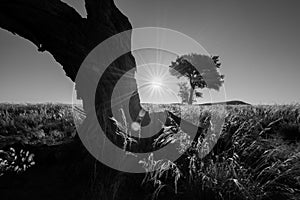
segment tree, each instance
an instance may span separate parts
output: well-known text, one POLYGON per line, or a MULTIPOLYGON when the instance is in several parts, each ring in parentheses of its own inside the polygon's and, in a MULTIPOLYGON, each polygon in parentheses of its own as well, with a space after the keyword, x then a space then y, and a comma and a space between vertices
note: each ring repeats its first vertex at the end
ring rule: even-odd
POLYGON ((186 82, 182 82, 178 84, 179 86, 179 90, 178 94, 181 98, 182 99, 182 103, 188 103, 189 94, 188 90, 189 88, 187 83, 186 82))
MULTIPOLYGON (((179 80, 179 78, 184 77, 189 80, 190 87, 189 96, 187 101, 188 105, 193 103, 194 94, 195 92, 196 97, 201 97, 202 93, 198 91, 194 92, 197 88, 201 89, 206 88, 218 90, 222 85, 224 81, 224 75, 220 75, 217 69, 220 68, 219 56, 214 56, 210 57, 205 55, 195 54, 184 55, 176 58, 176 60, 171 63, 169 70, 172 76, 176 76, 179 80)), ((185 86, 181 89, 187 89, 185 86)))
MULTIPOLYGON (((130 22, 117 8, 112 0, 85 0, 85 6, 87 13, 87 17, 83 18, 71 7, 59 0, 2 0, 0 8, 0 27, 28 40, 37 46, 38 51, 48 51, 62 67, 69 78, 74 82, 81 64, 90 51, 100 43, 115 34, 132 29, 130 22)), ((73 142, 58 146, 27 147, 33 150, 40 162, 39 166, 17 177, 1 177, 0 182, 1 186, 11 182, 14 187, 1 187, 1 195, 9 199, 104 199, 145 199, 147 195, 140 184, 144 178, 144 174, 131 174, 119 172, 99 162, 89 154, 77 136, 73 142)), ((127 53, 117 59, 103 75, 96 91, 96 99, 91 100, 97 105, 88 108, 91 99, 87 99, 93 91, 88 88, 81 88, 76 85, 77 93, 82 97, 85 111, 96 109, 99 123, 109 130, 109 119, 111 115, 111 110, 109 105, 114 88, 120 77, 135 67, 135 60, 131 53, 127 53)), ((131 118, 135 119, 141 109, 140 101, 138 93, 133 93, 129 106, 131 118)), ((117 42, 116 48, 131 48, 131 35, 129 34, 127 39, 117 42)), ((88 82, 97 80, 95 72, 91 72, 91 76, 86 77, 88 82)), ((177 118, 185 127, 195 126, 177 118)), ((202 134, 202 128, 198 127, 197 135, 202 134)), ((90 118, 91 113, 87 112, 86 121, 90 118)), ((137 85, 133 78, 131 84, 137 85)), ((125 89, 122 93, 128 93, 125 89)))
MULTIPOLYGON (((183 105, 184 104, 188 104, 189 100, 189 95, 190 97, 189 90, 190 90, 189 86, 187 82, 181 82, 179 83, 178 84, 179 88, 179 92, 178 93, 179 97, 181 97, 183 105)), ((196 98, 197 97, 202 97, 202 93, 201 93, 197 91, 195 91, 196 98)), ((196 102, 196 100, 193 95, 193 99, 192 102, 196 102)))
MULTIPOLYGON (((0 8, 0 27, 28 40, 37 46, 37 50, 43 52, 47 50, 62 67, 69 78, 74 82, 81 64, 90 51, 100 43, 106 39, 118 33, 133 29, 127 17, 121 13, 112 0, 85 0, 85 6, 87 13, 86 18, 80 16, 73 8, 59 0, 2 0, 0 8)), ((77 136, 72 143, 57 147, 44 147, 43 152, 49 148, 53 158, 56 158, 56 154, 62 154, 67 160, 39 166, 40 170, 28 172, 29 180, 25 176, 24 180, 33 181, 22 190, 15 188, 17 192, 13 192, 13 190, 2 190, 2 196, 6 196, 9 199, 18 199, 22 198, 29 199, 101 199, 120 199, 124 197, 111 187, 119 174, 119 173, 96 161, 87 151, 77 136), (48 183, 44 184, 46 180, 48 183)), ((102 78, 109 81, 104 81, 98 85, 96 96, 99 101, 96 101, 95 106, 99 115, 99 123, 104 124, 104 127, 108 127, 108 119, 111 115, 111 110, 108 110, 107 102, 109 102, 115 85, 120 77, 125 73, 135 67, 135 60, 131 53, 127 53, 122 56, 112 63, 107 73, 103 74, 102 78)), ((133 119, 137 116, 141 108, 140 101, 137 93, 131 98, 132 102, 129 106, 133 112, 130 112, 133 119)), ((86 110, 95 108, 87 108, 90 99, 87 98, 92 91, 87 88, 81 88, 76 85, 77 93, 82 99, 86 110)), ((127 40, 119 41, 117 48, 131 48, 131 35, 129 34, 127 40)), ((130 189, 124 189, 127 193, 128 198, 133 198, 139 188, 135 186, 130 189)), ((87 81, 93 81, 97 80, 96 73, 91 73, 87 81)), ((44 156, 40 151, 35 150, 41 160, 44 156)), ((127 185, 131 181, 127 182, 133 178, 124 179, 127 185)), ((136 85, 136 81, 132 79, 132 86, 136 85)), ((5 179, 2 179, 0 185, 5 184, 5 179)), ((86 118, 89 119, 89 111, 86 118)), ((45 158, 47 164, 49 159, 45 158)))

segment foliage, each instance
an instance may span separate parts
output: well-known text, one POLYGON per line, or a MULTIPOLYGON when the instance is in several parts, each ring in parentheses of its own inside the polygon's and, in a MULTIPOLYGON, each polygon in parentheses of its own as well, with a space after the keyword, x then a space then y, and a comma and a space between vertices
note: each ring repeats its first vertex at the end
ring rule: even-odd
POLYGON ((26 105, 18 104, 20 105, 2 104, 0 106, 0 148, 8 143, 13 143, 19 141, 26 144, 48 144, 46 145, 56 144, 74 136, 75 129, 71 105, 55 104, 42 104, 32 105, 30 104, 26 105))
POLYGON ((28 151, 24 151, 22 148, 21 150, 17 152, 14 148, 11 147, 7 150, 0 150, 0 176, 1 176, 8 173, 20 173, 26 171, 26 170, 36 164, 34 160, 33 161, 34 155, 28 151))
POLYGON ((22 147, 18 148, 13 147, 21 143, 21 146, 30 145, 58 145, 70 141, 74 137, 75 131, 75 126, 73 121, 72 108, 70 105, 54 104, 40 104, 34 105, 30 104, 26 105, 22 104, 15 105, 9 104, 0 104, 0 175, 7 174, 22 173, 35 164, 35 161, 33 160, 34 154, 22 147))
MULTIPOLYGON (((222 85, 224 81, 224 75, 220 75, 217 69, 220 67, 219 58, 218 56, 214 56, 210 57, 205 55, 193 54, 188 54, 190 55, 185 55, 177 57, 175 61, 171 62, 170 69, 170 74, 179 78, 184 77, 189 80, 190 87, 188 103, 192 104, 193 100, 194 90, 198 88, 201 89, 206 88, 218 90, 222 85)), ((196 93, 196 97, 201 97, 201 94, 198 90, 196 93)))

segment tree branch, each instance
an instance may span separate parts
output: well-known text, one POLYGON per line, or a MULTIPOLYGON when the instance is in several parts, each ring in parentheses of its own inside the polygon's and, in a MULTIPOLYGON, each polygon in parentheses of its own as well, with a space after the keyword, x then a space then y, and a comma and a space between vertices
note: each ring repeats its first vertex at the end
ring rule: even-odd
MULTIPOLYGON (((72 8, 59 0, 2 0, 0 10, 0 27, 27 39, 32 42, 37 46, 39 51, 47 51, 52 54, 56 61, 61 64, 68 77, 75 82, 76 76, 80 66, 91 50, 106 39, 118 33, 132 29, 131 25, 127 17, 121 13, 112 0, 86 0, 85 4, 87 11, 87 18, 83 18, 72 8)), ((111 100, 112 93, 116 84, 123 74, 135 67, 135 62, 134 58, 130 52, 128 52, 114 61, 107 72, 101 76, 103 80, 108 80, 109 82, 102 82, 98 85, 96 94, 97 100, 97 104, 94 99, 90 99, 91 95, 94 91, 92 91, 85 85, 81 87, 76 83, 77 94, 83 101, 84 105, 90 105, 88 111, 96 107, 98 112, 101 113, 100 120, 102 124, 107 124, 107 116, 111 116, 111 110, 106 111, 108 104, 111 100)), ((129 111, 134 120, 141 109, 139 96, 135 95, 131 100, 129 111)), ((128 37, 117 44, 115 48, 125 48, 130 51, 131 40, 131 32, 128 31, 128 37)), ((93 81, 97 81, 97 73, 87 77, 87 82, 94 83, 93 81)), ((134 79, 130 79, 130 84, 134 87, 136 83, 134 79)), ((130 91, 122 91, 126 94, 130 91)))
POLYGON ((87 19, 83 18, 71 7, 59 0, 2 0, 0 10, 0 27, 29 40, 36 45, 39 51, 47 51, 52 54, 56 61, 62 65, 67 75, 74 81, 78 70, 85 57, 94 47, 107 38, 119 32, 131 29, 131 26, 128 20, 115 6, 112 0, 86 0, 86 7, 88 15, 87 19))
POLYGON ((86 39, 82 31, 85 27, 84 20, 75 10, 59 0, 53 0, 49 1, 45 0, 5 0, 1 2, 0 13, 0 27, 27 39, 32 42, 37 46, 39 51, 49 51, 53 56, 63 67, 69 77, 74 81, 76 69, 79 67, 87 48, 84 43, 86 39))

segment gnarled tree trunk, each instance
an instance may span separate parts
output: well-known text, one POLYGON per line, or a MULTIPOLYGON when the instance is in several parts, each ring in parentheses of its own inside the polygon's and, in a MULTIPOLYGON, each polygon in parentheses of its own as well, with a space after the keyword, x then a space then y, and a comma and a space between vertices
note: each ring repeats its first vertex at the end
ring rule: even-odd
MULTIPOLYGON (((30 41, 36 45, 39 51, 48 51, 63 68, 67 75, 73 81, 75 81, 77 72, 81 64, 90 51, 101 42, 113 35, 132 28, 126 16, 121 13, 114 4, 113 0, 85 0, 85 5, 87 13, 87 18, 83 18, 72 8, 66 4, 58 0, 2 0, 0 8, 0 27, 20 36, 30 41)), ((140 199, 139 192, 139 183, 142 175, 133 175, 121 173, 111 169, 98 162, 90 155, 77 137, 73 143, 56 148, 48 147, 43 147, 36 149, 37 159, 46 160, 44 163, 42 161, 22 175, 15 177, 7 177, 0 180, 0 184, 1 196, 10 199, 99 199, 140 199)), ((121 74, 106 73, 104 78, 110 80, 101 90, 97 95, 102 95, 97 112, 102 113, 103 122, 108 118, 109 112, 101 112, 105 107, 104 102, 109 102, 114 86, 121 74)), ((127 53, 113 63, 113 67, 122 71, 128 71, 135 66, 135 61, 131 53, 127 53)), ((131 103, 133 115, 137 115, 141 107, 139 97, 137 94, 131 103)), ((85 104, 85 89, 77 92, 82 98, 85 104)), ((130 46, 130 35, 127 41, 122 41, 125 45, 130 46)), ((133 87, 137 84, 132 82, 133 87)))

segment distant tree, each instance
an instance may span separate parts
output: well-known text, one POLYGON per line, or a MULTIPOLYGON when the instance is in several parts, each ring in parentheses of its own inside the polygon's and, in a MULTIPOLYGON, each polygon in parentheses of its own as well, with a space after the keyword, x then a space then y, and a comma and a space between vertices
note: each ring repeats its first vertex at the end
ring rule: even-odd
POLYGON ((177 85, 179 85, 179 90, 178 94, 180 98, 181 96, 182 103, 188 103, 189 95, 189 91, 188 93, 189 88, 188 83, 184 82, 181 82, 177 85))
MULTIPOLYGON (((189 94, 190 88, 190 87, 187 82, 180 82, 179 84, 178 82, 179 90, 178 95, 181 99, 183 104, 188 104, 189 102, 190 92, 189 94)), ((195 90, 194 92, 196 97, 202 97, 202 93, 195 90)), ((193 94, 193 98, 192 102, 196 102, 196 100, 193 94)))
POLYGON ((183 97, 183 101, 186 101, 186 93, 188 93, 187 103, 192 105, 194 97, 194 92, 196 97, 202 97, 202 93, 198 91, 194 91, 198 88, 201 89, 206 88, 218 90, 222 85, 224 81, 224 75, 219 74, 218 69, 220 66, 219 60, 219 56, 214 56, 210 57, 205 55, 195 54, 182 55, 184 56, 177 57, 175 61, 171 63, 169 71, 170 71, 171 75, 178 77, 176 78, 186 77, 189 81, 190 87, 183 85, 179 85, 181 91, 180 92, 179 96, 183 97), (186 90, 185 92, 182 90, 186 90))

